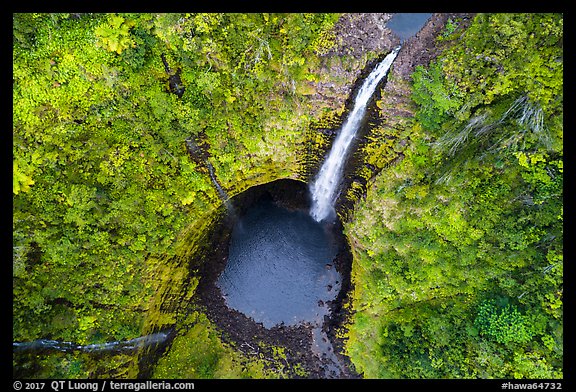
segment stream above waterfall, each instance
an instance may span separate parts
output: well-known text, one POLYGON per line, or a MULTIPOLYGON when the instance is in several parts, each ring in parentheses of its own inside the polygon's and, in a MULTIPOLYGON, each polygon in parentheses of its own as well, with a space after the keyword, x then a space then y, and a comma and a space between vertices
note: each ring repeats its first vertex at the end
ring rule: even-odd
POLYGON ((393 31, 401 40, 402 42, 416 34, 423 26, 432 15, 432 13, 397 13, 387 22, 386 27, 393 31))

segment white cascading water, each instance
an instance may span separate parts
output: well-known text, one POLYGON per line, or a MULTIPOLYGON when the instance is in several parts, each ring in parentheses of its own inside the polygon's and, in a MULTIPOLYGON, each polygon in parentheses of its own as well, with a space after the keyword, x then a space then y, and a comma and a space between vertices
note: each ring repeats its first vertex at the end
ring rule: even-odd
POLYGON ((386 75, 400 48, 399 46, 384 58, 384 59, 368 76, 361 87, 355 99, 354 106, 343 125, 340 132, 336 138, 329 154, 322 166, 317 176, 315 181, 310 187, 312 199, 312 206, 310 212, 311 217, 318 222, 326 219, 334 213, 334 203, 337 196, 336 192, 340 183, 343 169, 350 146, 365 114, 366 106, 381 79, 386 75))

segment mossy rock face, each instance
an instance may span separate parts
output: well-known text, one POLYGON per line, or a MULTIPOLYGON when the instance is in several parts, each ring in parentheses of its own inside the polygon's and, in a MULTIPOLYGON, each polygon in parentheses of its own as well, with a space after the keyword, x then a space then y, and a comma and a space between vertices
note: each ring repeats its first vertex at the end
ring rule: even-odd
POLYGON ((395 82, 388 81, 380 99, 375 101, 367 110, 368 119, 363 127, 358 132, 358 140, 345 169, 342 188, 346 193, 337 201, 337 209, 342 220, 347 221, 357 202, 365 196, 368 185, 381 170, 387 166, 396 162, 403 157, 403 152, 409 142, 409 138, 412 131, 413 121, 405 112, 393 116, 378 107, 377 103, 387 102, 395 98, 388 95, 388 85, 395 82))
POLYGON ((239 351, 221 341, 219 336, 219 332, 203 313, 193 312, 180 324, 181 331, 172 343, 172 348, 161 357, 155 367, 151 378, 171 379, 176 378, 180 379, 241 378, 278 378, 279 374, 265 370, 268 361, 244 355, 239 351))
POLYGON ((296 89, 296 93, 302 95, 306 96, 314 94, 318 91, 317 90, 314 84, 310 83, 302 83, 298 85, 296 89))

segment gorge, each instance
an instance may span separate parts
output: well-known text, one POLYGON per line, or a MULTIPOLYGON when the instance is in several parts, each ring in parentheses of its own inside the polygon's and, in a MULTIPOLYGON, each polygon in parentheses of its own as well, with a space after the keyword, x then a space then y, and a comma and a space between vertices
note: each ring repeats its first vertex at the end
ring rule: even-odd
POLYGON ((562 16, 557 14, 280 14, 18 14, 14 14, 13 239, 13 375, 17 378, 552 378, 562 375, 562 16))

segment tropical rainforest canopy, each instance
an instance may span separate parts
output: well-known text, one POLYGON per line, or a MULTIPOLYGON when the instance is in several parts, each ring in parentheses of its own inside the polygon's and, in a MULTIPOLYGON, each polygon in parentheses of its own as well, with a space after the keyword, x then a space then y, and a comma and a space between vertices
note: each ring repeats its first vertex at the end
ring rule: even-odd
MULTIPOLYGON (((336 29, 344 14, 13 14, 13 340, 20 343, 49 338, 83 345, 133 339, 177 324, 181 332, 148 372, 152 378, 306 377, 305 369, 285 369, 270 364, 284 357, 283 347, 273 347, 273 358, 246 355, 229 342, 199 308, 183 313, 182 303, 193 301, 200 275, 194 258, 222 201, 210 178, 209 165, 230 197, 256 185, 283 178, 310 181, 334 136, 322 129, 338 128, 350 88, 365 65, 383 54, 368 51, 357 56, 336 50, 342 43, 336 29)), ((363 161, 375 170, 361 171, 368 185, 343 192, 355 200, 342 224, 353 254, 352 285, 346 304, 348 317, 339 332, 355 371, 367 378, 562 378, 563 366, 563 14, 500 14, 449 17, 433 42, 438 55, 404 79, 392 71, 387 84, 405 92, 403 115, 387 127, 394 104, 384 88, 377 99, 377 120, 360 151, 363 161)), ((28 355, 14 352, 13 374, 33 378, 135 377, 139 372, 138 357, 129 352, 100 357, 83 351, 28 355)))

